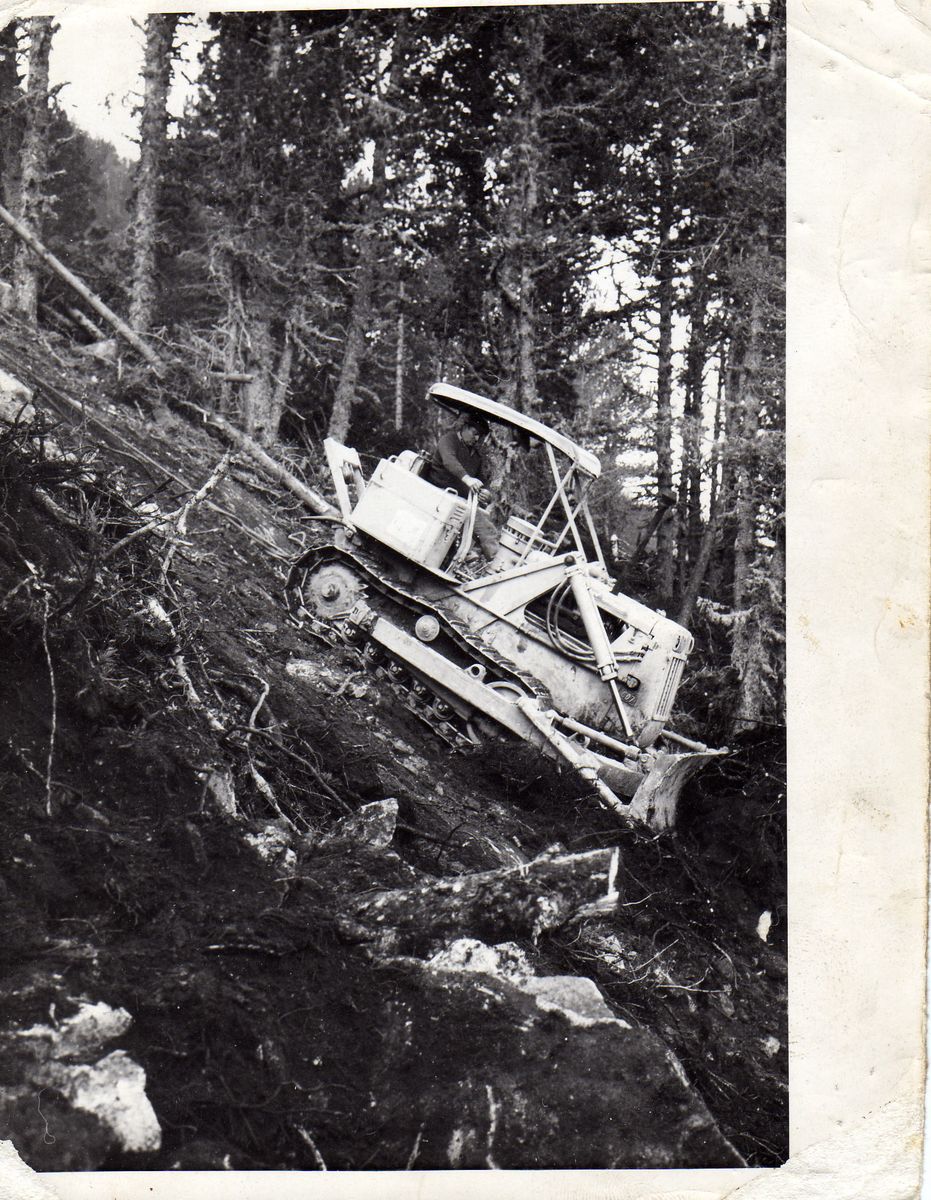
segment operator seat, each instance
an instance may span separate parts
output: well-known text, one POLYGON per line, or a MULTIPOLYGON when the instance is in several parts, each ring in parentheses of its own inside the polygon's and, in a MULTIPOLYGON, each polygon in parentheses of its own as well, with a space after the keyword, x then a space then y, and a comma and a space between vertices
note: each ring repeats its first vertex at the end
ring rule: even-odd
POLYGON ((411 450, 404 450, 396 456, 392 456, 389 461, 393 462, 400 468, 407 470, 412 474, 420 476, 426 461, 426 457, 423 452, 411 450))

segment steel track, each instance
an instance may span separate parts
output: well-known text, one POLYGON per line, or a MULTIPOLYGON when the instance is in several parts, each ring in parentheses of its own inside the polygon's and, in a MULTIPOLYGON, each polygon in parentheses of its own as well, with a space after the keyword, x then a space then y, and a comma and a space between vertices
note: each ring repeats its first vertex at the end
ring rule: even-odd
MULTIPOLYGON (((535 679, 491 647, 462 621, 450 616, 422 594, 382 578, 383 566, 377 558, 359 549, 348 550, 329 544, 307 550, 292 566, 287 585, 289 610, 295 615, 290 593, 301 595, 308 573, 333 562, 356 570, 363 584, 361 598, 369 602, 373 592, 383 600, 372 609, 409 633, 420 616, 431 615, 440 623, 441 637, 457 651, 448 657, 460 668, 476 664, 484 669, 486 682, 513 684, 548 708, 553 705, 547 690, 535 679), (469 660, 465 664, 455 658, 469 660)), ((367 669, 386 681, 405 706, 445 742, 458 751, 475 747, 479 742, 468 716, 459 712, 427 681, 366 637, 364 630, 345 615, 328 621, 309 612, 300 599, 304 615, 310 619, 315 633, 331 645, 352 647, 367 669)), ((437 649, 445 649, 439 637, 437 649)))

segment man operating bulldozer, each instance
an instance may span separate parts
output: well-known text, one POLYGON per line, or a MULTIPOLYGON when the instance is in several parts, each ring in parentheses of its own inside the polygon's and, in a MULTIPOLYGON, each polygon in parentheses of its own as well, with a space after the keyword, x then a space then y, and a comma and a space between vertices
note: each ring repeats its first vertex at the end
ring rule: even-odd
MULTIPOLYGON (((476 493, 481 503, 490 503, 491 496, 482 479, 485 466, 478 446, 489 433, 488 423, 477 413, 465 413, 457 419, 453 427, 439 438, 426 472, 429 482, 443 488, 453 488, 462 498, 476 493)), ((475 518, 474 535, 484 557, 489 562, 495 557, 499 545, 497 529, 487 512, 478 507, 475 518)))

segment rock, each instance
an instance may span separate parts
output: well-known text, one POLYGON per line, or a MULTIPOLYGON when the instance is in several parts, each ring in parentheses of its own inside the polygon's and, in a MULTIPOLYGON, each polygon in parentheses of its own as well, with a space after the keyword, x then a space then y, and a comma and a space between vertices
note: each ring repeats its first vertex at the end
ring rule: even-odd
POLYGON ((514 943, 510 942, 489 946, 475 938, 459 938, 430 958, 429 965, 437 970, 452 970, 473 971, 493 975, 516 982, 533 975, 533 969, 525 953, 514 943))
POLYGON ((58 1059, 64 1061, 86 1061, 100 1052, 103 1046, 119 1037, 129 1029, 133 1020, 125 1009, 112 1007, 102 1002, 95 1003, 83 1002, 76 1013, 56 1027, 41 1025, 30 1027, 20 1032, 19 1037, 27 1042, 35 1045, 34 1053, 39 1057, 58 1059))
POLYGON ((474 939, 458 939, 446 949, 434 955, 428 965, 437 970, 453 970, 479 972, 507 980, 535 999, 538 1007, 545 1011, 561 1012, 572 1024, 589 1025, 606 1022, 617 1022, 626 1029, 631 1027, 613 1014, 595 983, 587 978, 573 975, 557 976, 536 976, 525 953, 514 942, 490 946, 474 939))
POLYGON ((315 845, 320 848, 349 847, 363 845, 375 850, 383 850, 389 846, 394 837, 398 815, 398 801, 392 797, 364 805, 358 812, 340 820, 332 828, 317 839, 315 845))
POLYGON ((415 754, 411 754, 405 756, 400 759, 398 764, 406 771, 416 778, 421 779, 430 777, 431 771, 431 766, 425 758, 415 754))
POLYGON ((522 989, 535 996, 537 1005, 545 1011, 559 1012, 565 1015, 573 1025, 586 1026, 614 1022, 625 1028, 630 1028, 629 1024, 616 1017, 609 1008, 601 993, 594 982, 588 978, 570 975, 530 978, 520 984, 522 989))
POLYGON ((288 675, 296 679, 309 680, 319 684, 324 684, 334 691, 338 690, 345 681, 344 676, 326 666, 316 659, 308 659, 290 658, 285 665, 285 670, 288 675))
POLYGON ((767 944, 759 948, 759 952, 755 962, 761 972, 771 979, 785 984, 787 978, 787 962, 785 957, 767 944))
POLYGON ((132 1023, 128 1011, 101 1003, 82 1002, 75 1014, 56 1025, 37 1025, 4 1036, 5 1084, 0 1090, 0 1107, 5 1133, 30 1165, 39 1170, 92 1170, 101 1166, 113 1151, 152 1152, 161 1146, 161 1129, 145 1090, 145 1070, 120 1049, 99 1058, 104 1045, 124 1035, 132 1023))
POLYGON ((32 403, 33 395, 32 391, 18 379, 0 368, 0 419, 10 422, 32 420, 36 414, 32 403))
POLYGON ((290 828, 281 820, 265 823, 257 831, 245 834, 244 839, 257 853, 265 861, 290 870, 296 866, 297 856, 291 845, 292 833, 290 828))
POLYGON ((130 1152, 148 1152, 158 1150, 161 1144, 161 1131, 156 1115, 145 1093, 146 1077, 144 1070, 122 1050, 116 1050, 92 1065, 74 1065, 51 1062, 42 1074, 76 1109, 90 1113, 112 1132, 120 1149, 130 1152))
POLYGON ((318 674, 320 667, 312 660, 292 658, 286 664, 285 669, 287 674, 293 678, 304 679, 313 679, 318 674))
POLYGON ((417 1144, 416 1169, 552 1169, 741 1167, 744 1159, 724 1137, 673 1054, 650 1030, 630 1028, 612 1016, 594 986, 580 980, 552 977, 530 983, 467 969, 485 957, 479 947, 461 947, 447 951, 447 961, 462 960, 466 968, 408 963, 407 985, 399 983, 382 1016, 382 1051, 369 1081, 380 1118, 380 1160, 368 1163, 374 1170, 406 1162, 417 1144))
POLYGON ((209 797, 217 811, 224 817, 236 819, 240 816, 235 790, 230 770, 212 770, 205 779, 205 795, 209 797))
MULTIPOLYGON (((520 866, 530 861, 529 856, 522 851, 518 845, 502 836, 492 836, 487 831, 478 835, 481 841, 488 846, 494 858, 506 866, 520 866)), ((438 794, 441 789, 437 788, 438 794)))
POLYGON ((101 361, 110 362, 116 362, 118 357, 118 344, 116 338, 106 338, 86 345, 80 348, 84 353, 101 361))

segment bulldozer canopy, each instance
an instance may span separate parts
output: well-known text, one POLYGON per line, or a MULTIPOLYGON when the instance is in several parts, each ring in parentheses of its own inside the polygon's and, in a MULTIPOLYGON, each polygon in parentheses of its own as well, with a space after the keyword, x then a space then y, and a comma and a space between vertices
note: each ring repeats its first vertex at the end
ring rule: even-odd
POLYGON ((538 421, 503 404, 469 391, 444 383, 437 383, 430 388, 428 395, 437 405, 458 416, 466 412, 472 412, 480 414, 490 421, 503 425, 547 444, 568 458, 583 473, 593 479, 600 475, 600 463, 595 455, 579 446, 564 435, 550 429, 538 421))

